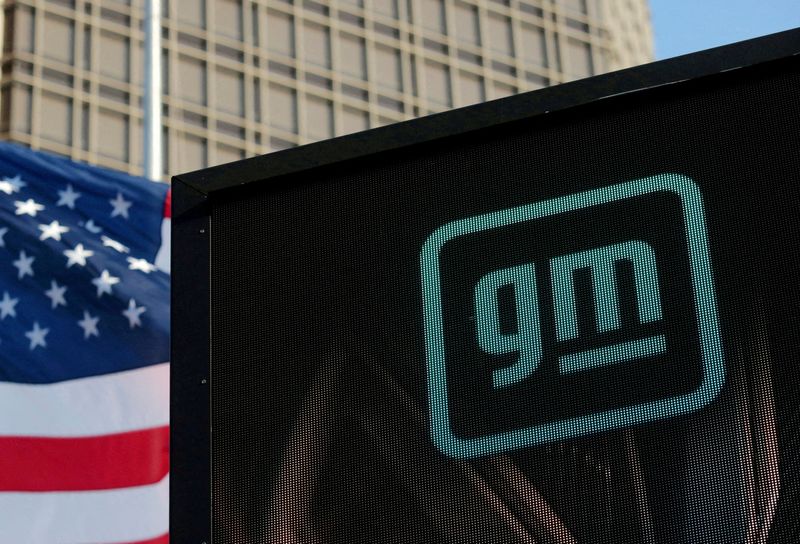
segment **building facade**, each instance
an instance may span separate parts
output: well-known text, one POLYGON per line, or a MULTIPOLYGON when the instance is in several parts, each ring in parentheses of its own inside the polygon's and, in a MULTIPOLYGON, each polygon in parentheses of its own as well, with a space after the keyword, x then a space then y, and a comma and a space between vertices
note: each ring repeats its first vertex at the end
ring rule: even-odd
MULTIPOLYGON (((171 175, 521 92, 651 61, 652 39, 647 0, 275 0, 164 0, 163 43, 164 176, 171 175)), ((144 0, 4 0, 2 75, 0 79, 0 138, 136 174, 142 174, 143 32, 144 0)))

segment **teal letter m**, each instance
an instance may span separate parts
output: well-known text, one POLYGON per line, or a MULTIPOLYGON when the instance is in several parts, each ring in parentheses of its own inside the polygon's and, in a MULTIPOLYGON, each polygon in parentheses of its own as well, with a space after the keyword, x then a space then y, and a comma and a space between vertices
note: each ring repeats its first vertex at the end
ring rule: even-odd
MULTIPOLYGON (((578 336, 578 322, 573 275, 576 270, 586 268, 590 269, 598 333, 603 333, 621 328, 621 319, 615 263, 622 260, 630 261, 633 266, 639 322, 644 324, 662 320, 662 314, 655 254, 651 246, 643 241, 629 241, 622 243, 552 258, 550 265, 557 341, 575 340, 578 336)), ((570 373, 660 354, 666 351, 665 335, 657 335, 563 356, 558 360, 561 373, 570 373)))

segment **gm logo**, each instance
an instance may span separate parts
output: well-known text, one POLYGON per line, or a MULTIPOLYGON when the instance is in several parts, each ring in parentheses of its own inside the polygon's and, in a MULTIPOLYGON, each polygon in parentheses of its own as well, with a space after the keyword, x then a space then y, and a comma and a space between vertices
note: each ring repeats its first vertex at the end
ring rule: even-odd
POLYGON ((432 233, 421 250, 421 264, 429 404, 432 440, 443 453, 458 458, 473 458, 669 418, 702 409, 716 397, 724 384, 724 364, 702 199, 695 182, 683 175, 665 174, 451 222, 432 233))

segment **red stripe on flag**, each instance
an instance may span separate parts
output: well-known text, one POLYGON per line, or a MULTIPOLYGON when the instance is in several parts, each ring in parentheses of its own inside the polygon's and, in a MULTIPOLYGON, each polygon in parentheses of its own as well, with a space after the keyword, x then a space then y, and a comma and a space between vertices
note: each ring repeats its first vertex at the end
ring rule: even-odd
POLYGON ((169 544, 169 534, 165 534, 158 537, 152 539, 141 541, 126 543, 127 544, 169 544))
POLYGON ((169 472, 169 426, 104 436, 70 438, 0 437, 0 491, 76 491, 110 489, 146 485, 161 481, 169 472))
POLYGON ((164 206, 163 214, 164 218, 171 218, 171 187, 167 192, 166 196, 164 206))

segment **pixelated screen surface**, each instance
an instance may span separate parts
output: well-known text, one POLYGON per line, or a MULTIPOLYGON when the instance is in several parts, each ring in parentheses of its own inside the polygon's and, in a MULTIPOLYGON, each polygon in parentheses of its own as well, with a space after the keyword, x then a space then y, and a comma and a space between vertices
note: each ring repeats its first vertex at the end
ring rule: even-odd
POLYGON ((212 524, 214 543, 362 544, 671 543, 796 543, 800 537, 800 283, 800 153, 800 62, 794 58, 613 98, 558 112, 310 170, 219 193, 211 209, 212 524))

